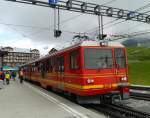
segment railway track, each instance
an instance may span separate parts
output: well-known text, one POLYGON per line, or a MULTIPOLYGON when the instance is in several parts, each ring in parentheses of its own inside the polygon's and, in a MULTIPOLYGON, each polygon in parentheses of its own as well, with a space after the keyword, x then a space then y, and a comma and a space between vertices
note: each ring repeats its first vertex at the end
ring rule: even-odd
POLYGON ((139 111, 136 110, 130 107, 120 105, 114 104, 105 104, 103 105, 91 105, 92 108, 103 113, 107 115, 109 115, 109 117, 114 118, 150 118, 150 114, 148 113, 143 112, 139 111))
POLYGON ((130 87, 131 89, 131 93, 130 91, 131 95, 131 98, 136 99, 143 100, 150 101, 150 87, 146 87, 136 86, 132 86, 130 87))
POLYGON ((131 92, 131 96, 130 94, 131 98, 141 100, 150 101, 150 94, 146 94, 140 93, 131 92))
POLYGON ((133 85, 129 87, 131 88, 129 89, 138 90, 150 91, 150 87, 148 86, 143 86, 133 85))

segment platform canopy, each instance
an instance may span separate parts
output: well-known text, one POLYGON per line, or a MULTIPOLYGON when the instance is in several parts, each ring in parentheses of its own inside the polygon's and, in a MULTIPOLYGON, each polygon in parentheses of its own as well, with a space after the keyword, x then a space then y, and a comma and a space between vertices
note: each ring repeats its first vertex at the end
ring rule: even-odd
POLYGON ((20 68, 16 67, 13 68, 9 66, 3 66, 3 70, 8 71, 6 70, 18 71, 19 69, 20 68))

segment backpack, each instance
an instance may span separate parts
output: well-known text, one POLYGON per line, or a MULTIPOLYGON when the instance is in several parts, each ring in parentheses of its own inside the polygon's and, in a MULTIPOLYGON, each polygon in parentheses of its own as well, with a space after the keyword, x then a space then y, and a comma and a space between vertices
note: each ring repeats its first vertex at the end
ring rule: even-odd
POLYGON ((5 78, 8 79, 10 79, 10 74, 6 73, 8 74, 5 74, 5 78))

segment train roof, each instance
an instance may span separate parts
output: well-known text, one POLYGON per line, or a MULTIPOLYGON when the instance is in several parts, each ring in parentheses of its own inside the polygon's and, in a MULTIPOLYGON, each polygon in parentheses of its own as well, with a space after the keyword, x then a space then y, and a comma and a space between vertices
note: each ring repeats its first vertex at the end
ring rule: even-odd
POLYGON ((83 41, 83 42, 75 44, 60 50, 55 52, 51 54, 49 54, 41 58, 27 63, 20 66, 24 66, 24 65, 33 63, 47 58, 51 56, 55 55, 68 50, 76 48, 82 46, 90 46, 88 47, 93 46, 98 47, 96 46, 105 47, 118 47, 123 48, 124 47, 120 42, 108 41, 110 42, 106 41, 108 42, 104 41, 99 42, 101 41, 83 41))
POLYGON ((105 47, 103 46, 108 47, 124 47, 120 42, 108 41, 85 41, 81 43, 80 42, 79 46, 96 46, 105 47), (102 45, 103 42, 104 45, 102 45))

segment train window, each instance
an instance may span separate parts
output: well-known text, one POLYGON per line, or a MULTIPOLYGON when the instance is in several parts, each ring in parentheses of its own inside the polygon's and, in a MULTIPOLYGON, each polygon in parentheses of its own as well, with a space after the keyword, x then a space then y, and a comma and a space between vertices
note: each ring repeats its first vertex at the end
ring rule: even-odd
POLYGON ((51 72, 57 72, 58 70, 58 64, 57 60, 58 60, 56 56, 52 56, 54 57, 51 57, 51 63, 50 63, 51 65, 50 70, 51 68, 51 72))
POLYGON ((45 67, 46 72, 49 72, 49 60, 46 60, 45 67))
POLYGON ((73 69, 79 69, 79 60, 78 62, 79 58, 79 52, 77 51, 75 51, 71 53, 70 56, 70 68, 73 69))
POLYGON ((39 63, 37 62, 35 62, 35 67, 37 72, 39 72, 39 67, 38 69, 39 63))
POLYGON ((45 68, 46 70, 45 63, 43 62, 41 62, 40 66, 42 78, 44 79, 45 77, 45 68))
POLYGON ((49 61, 49 71, 52 72, 53 71, 52 62, 52 58, 50 58, 49 61))
POLYGON ((64 72, 64 57, 58 57, 58 71, 60 72, 64 72))
POLYGON ((40 72, 40 68, 39 64, 37 68, 38 72, 40 72))
POLYGON ((116 64, 117 68, 125 68, 126 66, 126 62, 125 53, 123 49, 121 48, 116 48, 115 51, 116 64))
POLYGON ((105 69, 112 68, 113 66, 112 51, 111 49, 100 49, 86 48, 84 54, 84 59, 85 63, 84 61, 85 67, 87 69, 105 69))

